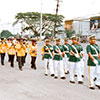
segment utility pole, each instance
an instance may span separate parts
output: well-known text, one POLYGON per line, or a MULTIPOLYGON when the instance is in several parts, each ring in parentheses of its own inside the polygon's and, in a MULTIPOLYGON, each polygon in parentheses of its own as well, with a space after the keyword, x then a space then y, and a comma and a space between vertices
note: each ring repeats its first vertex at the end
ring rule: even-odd
POLYGON ((59 3, 62 2, 61 0, 57 0, 56 11, 55 20, 54 25, 54 29, 53 36, 51 37, 55 37, 56 31, 56 23, 57 23, 56 19, 58 15, 59 7, 59 3))
POLYGON ((42 12, 43 0, 41 0, 41 8, 40 21, 40 42, 42 39, 42 12))

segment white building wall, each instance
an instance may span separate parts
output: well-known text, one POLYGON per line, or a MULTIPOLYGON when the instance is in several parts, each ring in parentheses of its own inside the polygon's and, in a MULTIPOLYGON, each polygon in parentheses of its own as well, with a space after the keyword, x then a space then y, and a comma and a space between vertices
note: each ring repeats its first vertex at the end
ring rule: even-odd
POLYGON ((76 33, 77 34, 88 35, 90 32, 90 22, 88 21, 74 21, 73 24, 74 29, 76 33))

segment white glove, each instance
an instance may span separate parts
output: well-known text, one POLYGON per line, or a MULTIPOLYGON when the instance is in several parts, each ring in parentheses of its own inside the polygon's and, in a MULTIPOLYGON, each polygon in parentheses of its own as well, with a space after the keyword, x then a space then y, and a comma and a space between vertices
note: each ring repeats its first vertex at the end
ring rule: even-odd
POLYGON ((83 57, 83 61, 85 61, 85 57, 83 57))
POLYGON ((79 58, 79 55, 77 54, 74 55, 76 56, 74 57, 79 58))
POLYGON ((98 61, 96 60, 93 61, 95 62, 93 63, 98 64, 98 61))

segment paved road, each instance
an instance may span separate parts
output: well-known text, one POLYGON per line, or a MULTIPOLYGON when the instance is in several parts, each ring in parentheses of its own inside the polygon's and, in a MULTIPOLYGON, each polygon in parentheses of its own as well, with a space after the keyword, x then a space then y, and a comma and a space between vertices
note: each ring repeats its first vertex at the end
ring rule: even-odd
MULTIPOLYGON (((85 70, 86 74, 84 80, 84 84, 82 85, 77 84, 77 80, 75 85, 69 83, 69 75, 66 76, 66 80, 63 80, 59 79, 55 80, 55 79, 49 76, 48 77, 44 76, 43 69, 43 61, 41 61, 41 57, 39 52, 37 62, 37 68, 39 68, 35 71, 30 68, 30 58, 29 54, 27 57, 27 61, 25 67, 24 65, 24 69, 22 72, 18 70, 17 64, 15 61, 15 68, 10 68, 9 64, 7 61, 7 57, 5 60, 5 66, 1 66, 0 64, 0 100, 100 100, 100 90, 97 89, 93 91, 88 89, 88 79, 87 70, 85 70)), ((41 43, 40 42, 38 46, 39 47, 39 51, 40 53, 40 49, 43 44, 41 43)), ((85 46, 87 45, 83 44, 85 48, 85 46)))

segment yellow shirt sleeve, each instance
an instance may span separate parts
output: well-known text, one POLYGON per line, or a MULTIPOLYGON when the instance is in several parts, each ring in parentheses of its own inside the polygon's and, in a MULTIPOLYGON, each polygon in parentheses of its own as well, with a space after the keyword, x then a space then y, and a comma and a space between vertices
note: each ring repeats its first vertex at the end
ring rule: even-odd
POLYGON ((42 55, 45 54, 44 47, 44 45, 41 50, 41 53, 42 55))

